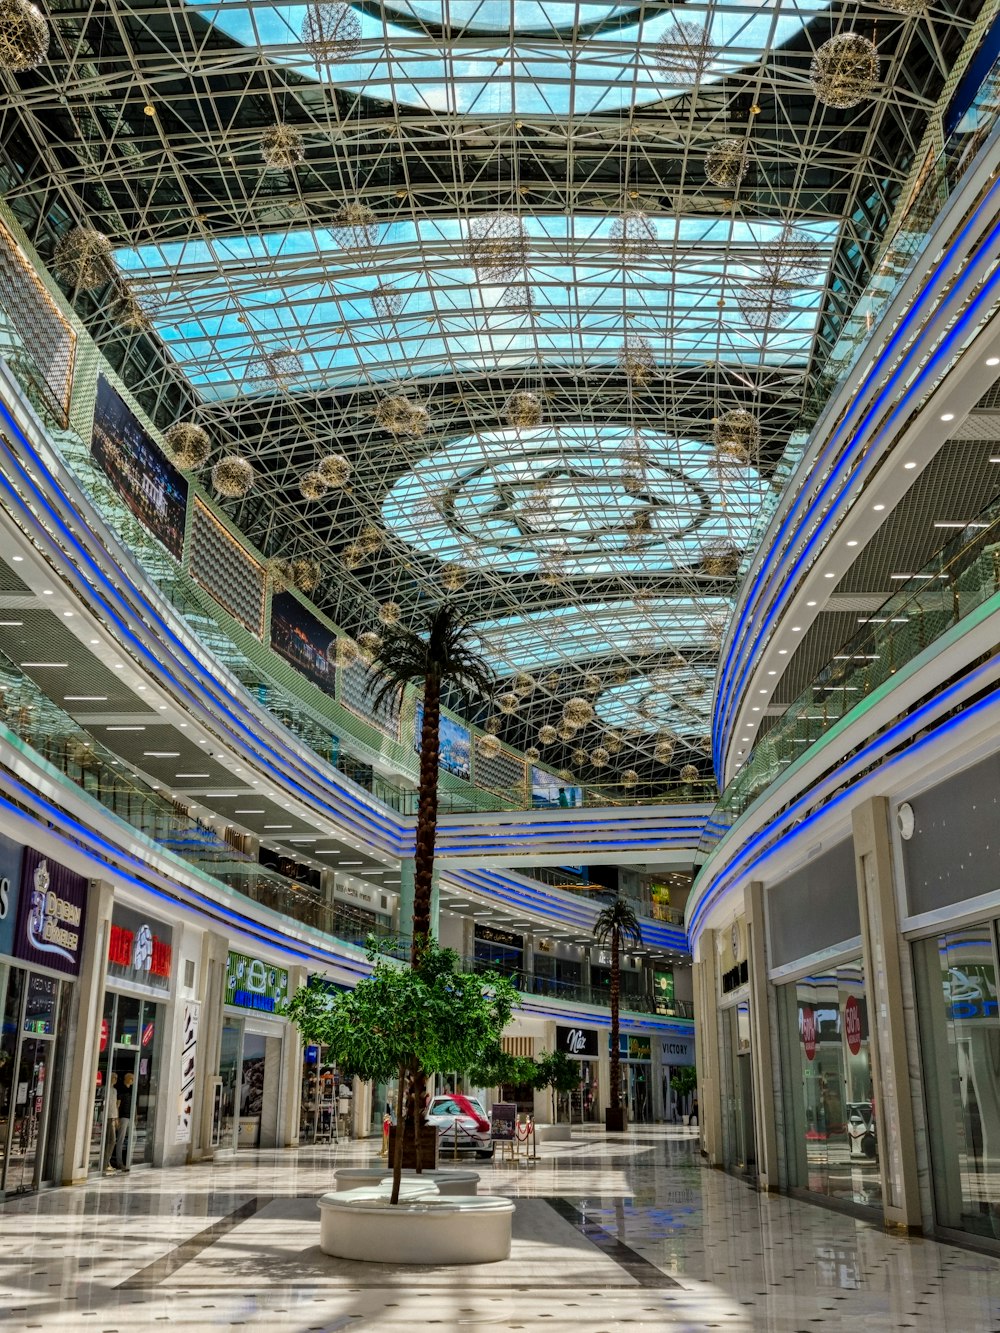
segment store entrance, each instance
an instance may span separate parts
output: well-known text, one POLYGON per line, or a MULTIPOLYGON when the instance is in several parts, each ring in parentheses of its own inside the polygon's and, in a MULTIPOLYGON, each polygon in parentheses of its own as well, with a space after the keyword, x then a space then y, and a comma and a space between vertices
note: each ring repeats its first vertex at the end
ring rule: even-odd
POLYGON ((107 991, 100 1033, 95 1108, 91 1140, 90 1164, 91 1170, 124 1169, 151 1160, 159 1062, 162 1006, 148 999, 107 991))
POLYGON ((219 1073, 221 1083, 218 1119, 214 1136, 215 1145, 223 1149, 269 1147, 276 1146, 278 1134, 278 1102, 280 1083, 282 1038, 244 1020, 227 1016, 223 1025, 219 1073))
POLYGON ((6 1195, 36 1190, 44 1179, 46 1134, 53 1100, 53 1086, 61 991, 61 984, 57 979, 5 965, 0 970, 4 987, 2 1032, 0 1036, 0 1190, 6 1195))

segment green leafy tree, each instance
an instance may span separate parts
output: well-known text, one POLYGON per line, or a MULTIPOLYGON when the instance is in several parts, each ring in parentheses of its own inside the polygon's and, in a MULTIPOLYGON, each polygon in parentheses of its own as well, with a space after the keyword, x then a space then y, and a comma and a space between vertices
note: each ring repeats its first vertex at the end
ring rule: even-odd
POLYGON ((366 674, 376 708, 393 698, 400 698, 407 685, 423 686, 423 709, 414 868, 414 885, 411 962, 416 966, 420 952, 430 937, 433 875, 438 807, 441 694, 446 691, 455 693, 468 702, 476 696, 490 696, 494 691, 496 682, 493 672, 475 650, 473 632, 469 621, 448 602, 430 612, 421 631, 401 626, 385 629, 377 659, 366 674))
POLYGON ((676 1069, 671 1076, 670 1085, 679 1098, 684 1098, 693 1093, 697 1085, 697 1072, 695 1066, 685 1066, 676 1069))
POLYGON ((617 1113, 621 1108, 620 1061, 620 986, 621 980, 620 957, 623 943, 637 945, 642 943, 641 927, 634 910, 626 900, 616 895, 614 900, 602 909, 595 922, 593 934, 600 947, 610 946, 611 960, 610 995, 611 1033, 610 1070, 610 1108, 617 1113))
POLYGON ((541 1085, 547 1087, 551 1090, 553 1109, 553 1124, 558 1120, 557 1110, 559 1094, 566 1095, 576 1090, 580 1084, 580 1072, 578 1064, 564 1052, 557 1050, 550 1053, 543 1053, 539 1058, 539 1064, 543 1081, 541 1085))
POLYGON ((492 973, 462 973, 457 953, 426 942, 414 967, 404 968, 380 955, 374 942, 370 942, 371 973, 348 992, 332 992, 319 978, 300 988, 281 1010, 297 1027, 304 1041, 328 1047, 331 1059, 356 1077, 376 1082, 398 1077, 395 1142, 391 1204, 398 1204, 402 1167, 404 1099, 407 1078, 419 1070, 428 1073, 464 1072, 479 1067, 497 1047, 519 996, 509 981, 492 973))

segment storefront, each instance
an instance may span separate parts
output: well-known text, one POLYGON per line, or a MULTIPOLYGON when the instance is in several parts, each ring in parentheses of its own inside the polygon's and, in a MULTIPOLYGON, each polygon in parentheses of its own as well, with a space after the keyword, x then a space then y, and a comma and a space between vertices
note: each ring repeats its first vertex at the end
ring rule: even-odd
MULTIPOLYGON (((655 1117, 651 1040, 649 1036, 623 1035, 619 1039, 621 1082, 621 1096, 626 1107, 629 1121, 633 1123, 652 1123, 655 1117)), ((610 1051, 610 1033, 608 1038, 610 1051)))
POLYGON ((664 1117, 668 1123, 677 1123, 692 1113, 694 1098, 694 1089, 686 1093, 679 1093, 672 1086, 673 1076, 681 1070, 693 1069, 695 1062, 695 1045, 693 1036, 678 1035, 661 1039, 661 1071, 664 1117))
POLYGON ((477 963, 488 965, 503 975, 519 974, 523 971, 524 957, 524 943, 523 936, 512 932, 484 925, 476 924, 474 928, 474 956, 477 963))
POLYGON ((86 911, 87 883, 82 877, 0 836, 0 1005, 3 1017, 0 1038, 0 1194, 7 1195, 33 1190, 58 1176, 58 1164, 51 1159, 52 1128, 61 1093, 71 984, 78 974, 86 911))
MULTIPOLYGON (((331 1143, 352 1135, 354 1091, 351 1082, 329 1058, 326 1046, 310 1044, 303 1047, 300 1098, 299 1144, 331 1143)), ((330 994, 348 989, 327 979, 314 976, 309 978, 310 987, 321 983, 330 994)), ((378 1093, 376 1089, 376 1110, 381 1111, 377 1105, 378 1093)), ((378 1128, 381 1133, 381 1118, 378 1128)))
POLYGON ((227 959, 224 1014, 220 1048, 219 1081, 213 1117, 213 1147, 220 1149, 275 1147, 280 1139, 280 1103, 287 1023, 273 1014, 277 1005, 288 998, 288 972, 285 968, 245 954, 230 951, 227 959))
POLYGON ((568 1106, 559 1108, 561 1118, 565 1113, 572 1123, 596 1122, 600 1119, 601 1109, 599 1090, 599 1039, 597 1029, 556 1025, 556 1049, 573 1058, 577 1063, 580 1074, 579 1087, 568 1095, 568 1106))
POLYGON ((106 984, 98 1044, 98 1058, 90 1154, 90 1170, 123 1170, 151 1161, 161 1073, 161 1051, 164 1039, 173 968, 173 934, 171 926, 116 900, 113 907, 106 964, 106 984))

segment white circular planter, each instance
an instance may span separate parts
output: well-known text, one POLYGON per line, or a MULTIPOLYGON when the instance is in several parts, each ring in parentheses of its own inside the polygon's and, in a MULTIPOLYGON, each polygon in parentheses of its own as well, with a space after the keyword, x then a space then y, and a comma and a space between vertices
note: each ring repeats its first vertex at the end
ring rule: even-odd
MULTIPOLYGON (((477 1196, 480 1175, 474 1171, 439 1169, 421 1172, 419 1176, 412 1170, 403 1170, 403 1182, 433 1182, 440 1194, 448 1196, 477 1196)), ((388 1166, 371 1167, 343 1167, 335 1170, 336 1191, 342 1191, 387 1182, 391 1188, 392 1171, 388 1166)))
POLYGON ((536 1123, 534 1127, 536 1142, 571 1142, 571 1124, 540 1124, 536 1123))
POLYGON ((416 1195, 390 1206, 387 1192, 376 1197, 367 1189, 326 1194, 320 1198, 321 1228, 321 1248, 327 1255, 352 1260, 392 1264, 432 1266, 487 1263, 509 1258, 514 1201, 510 1199, 490 1196, 465 1197, 419 1194, 419 1185, 416 1195))

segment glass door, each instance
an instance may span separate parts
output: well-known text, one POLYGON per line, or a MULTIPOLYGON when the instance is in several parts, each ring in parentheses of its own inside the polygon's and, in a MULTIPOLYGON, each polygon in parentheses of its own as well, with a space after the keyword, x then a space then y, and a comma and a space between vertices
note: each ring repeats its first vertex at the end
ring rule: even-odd
POLYGON ((42 1182, 44 1150, 51 1105, 60 1000, 60 981, 18 968, 8 968, 0 1056, 0 1124, 3 1132, 1 1189, 8 1194, 37 1189, 42 1182))

